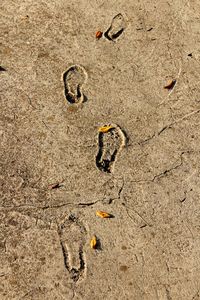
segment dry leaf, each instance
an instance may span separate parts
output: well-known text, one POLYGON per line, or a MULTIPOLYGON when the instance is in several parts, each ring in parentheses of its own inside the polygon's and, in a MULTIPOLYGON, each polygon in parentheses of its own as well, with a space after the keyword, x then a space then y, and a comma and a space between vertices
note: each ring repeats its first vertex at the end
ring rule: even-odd
POLYGON ((49 190, 56 189, 62 187, 62 182, 56 182, 54 183, 49 185, 48 188, 49 190))
POLYGON ((102 37, 103 33, 102 31, 97 31, 96 34, 96 38, 99 39, 102 37))
POLYGON ((169 83, 165 86, 164 87, 164 88, 169 90, 173 88, 175 86, 176 82, 176 80, 173 80, 169 81, 169 83))
POLYGON ((99 132, 106 133, 111 129, 114 127, 110 125, 106 125, 101 127, 98 129, 99 132))
POLYGON ((90 242, 90 247, 93 249, 95 249, 97 245, 97 241, 96 236, 93 236, 90 242))
POLYGON ((112 216, 112 215, 106 212, 102 211, 96 211, 96 216, 103 218, 111 218, 112 216))

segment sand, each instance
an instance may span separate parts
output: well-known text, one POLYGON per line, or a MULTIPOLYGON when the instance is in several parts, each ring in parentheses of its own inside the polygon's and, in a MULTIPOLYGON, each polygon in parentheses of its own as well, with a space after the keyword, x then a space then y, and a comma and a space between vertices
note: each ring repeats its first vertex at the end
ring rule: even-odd
POLYGON ((200 184, 199 168, 200 154, 200 92, 199 88, 200 60, 200 4, 198 0, 153 1, 143 0, 139 1, 67 0, 48 1, 24 0, 2 0, 0 5, 1 19, 1 66, 0 153, 1 157, 0 178, 0 263, 0 300, 55 300, 87 300, 91 299, 126 300, 196 300, 200 298, 200 239, 200 204, 199 200, 200 184), (96 211, 111 213, 112 218, 102 218, 96 215, 96 211), (91 240, 95 236, 97 244, 91 246, 91 240))

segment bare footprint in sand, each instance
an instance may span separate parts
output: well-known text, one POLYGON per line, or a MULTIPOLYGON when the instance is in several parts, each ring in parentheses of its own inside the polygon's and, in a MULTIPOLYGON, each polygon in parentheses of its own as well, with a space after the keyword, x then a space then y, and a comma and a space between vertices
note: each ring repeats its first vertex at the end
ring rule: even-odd
POLYGON ((113 171, 116 160, 118 155, 126 143, 126 138, 124 133, 119 126, 114 124, 110 124, 99 128, 98 141, 98 148, 99 146, 98 152, 96 158, 96 165, 98 169, 104 172, 110 173, 113 171))
POLYGON ((83 279, 85 275, 86 271, 86 264, 84 255, 83 251, 83 247, 85 243, 85 238, 87 233, 85 228, 78 218, 72 215, 63 220, 58 226, 58 232, 60 239, 61 246, 63 254, 65 268, 66 268, 70 275, 72 280, 76 282, 82 278, 83 279))
POLYGON ((113 41, 115 40, 122 34, 126 27, 125 20, 122 14, 120 13, 113 18, 110 26, 104 34, 105 37, 109 40, 113 41))
POLYGON ((87 80, 87 73, 83 66, 77 65, 73 65, 66 70, 63 75, 64 87, 64 92, 66 100, 71 104, 78 104, 82 103, 86 101, 86 96, 83 94, 82 89, 87 80))

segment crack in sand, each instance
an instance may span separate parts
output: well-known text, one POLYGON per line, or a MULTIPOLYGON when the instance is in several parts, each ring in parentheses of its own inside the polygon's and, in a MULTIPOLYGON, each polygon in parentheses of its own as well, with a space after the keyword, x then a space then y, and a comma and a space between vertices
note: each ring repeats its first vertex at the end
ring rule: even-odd
POLYGON ((154 182, 157 178, 164 177, 169 173, 172 172, 172 171, 178 169, 181 165, 182 167, 183 161, 183 155, 186 153, 191 153, 191 151, 186 151, 182 152, 180 156, 177 161, 179 162, 174 166, 173 166, 158 174, 154 175, 152 179, 147 179, 145 180, 141 179, 132 181, 130 182, 137 183, 143 183, 154 182))
POLYGON ((199 113, 200 111, 200 109, 199 109, 197 110, 196 110, 184 115, 184 116, 176 120, 175 120, 167 125, 166 125, 159 130, 158 132, 154 132, 150 137, 148 137, 145 139, 137 143, 140 145, 142 145, 150 141, 155 138, 159 137, 161 134, 162 133, 166 130, 170 128, 191 116, 199 113))

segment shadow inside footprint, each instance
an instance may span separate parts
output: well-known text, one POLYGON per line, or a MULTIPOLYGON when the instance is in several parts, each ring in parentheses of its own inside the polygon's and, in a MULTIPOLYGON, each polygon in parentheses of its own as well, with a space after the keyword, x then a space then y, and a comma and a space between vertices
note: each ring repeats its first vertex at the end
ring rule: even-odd
POLYGON ((64 92, 66 100, 71 104, 77 104, 85 102, 87 99, 83 93, 82 90, 83 86, 85 83, 87 79, 87 73, 85 69, 82 66, 78 65, 74 65, 67 69, 67 71, 63 73, 64 88, 64 92))
POLYGON ((0 72, 6 71, 6 69, 4 67, 0 66, 0 72))
POLYGON ((98 152, 96 158, 96 165, 98 169, 104 172, 111 173, 113 170, 114 166, 117 156, 126 142, 126 138, 123 132, 119 126, 115 125, 108 125, 110 126, 105 126, 100 128, 99 130, 98 141, 98 148, 99 146, 98 152), (110 128, 106 131, 102 129, 107 128, 105 127, 110 128))
POLYGON ((123 32, 125 30, 126 24, 125 26, 125 21, 123 15, 120 13, 119 12, 112 20, 111 25, 104 34, 105 37, 109 40, 113 41, 117 39, 123 32))

